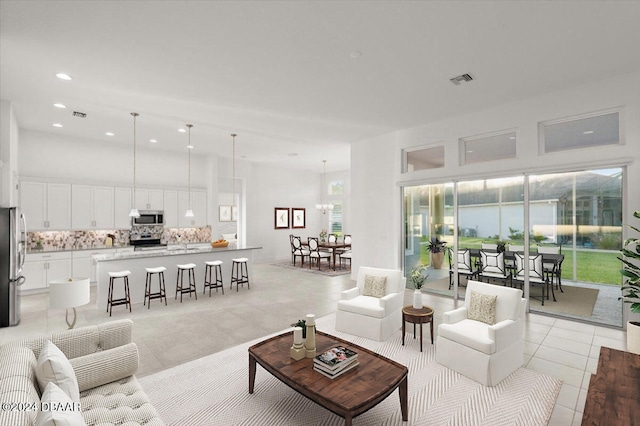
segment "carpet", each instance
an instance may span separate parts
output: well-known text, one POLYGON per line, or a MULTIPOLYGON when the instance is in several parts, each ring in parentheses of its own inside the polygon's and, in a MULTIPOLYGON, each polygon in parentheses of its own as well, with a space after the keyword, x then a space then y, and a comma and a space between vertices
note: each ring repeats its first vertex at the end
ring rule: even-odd
MULTIPOLYGON (((593 312, 599 293, 598 289, 575 286, 564 284, 563 286, 564 294, 558 288, 555 291, 557 302, 553 302, 551 294, 549 300, 545 300, 545 304, 543 307, 538 299, 531 299, 531 308, 539 312, 552 311, 555 313, 587 317, 592 316, 593 312)), ((449 284, 449 278, 443 278, 425 284, 424 289, 439 294, 452 296, 452 290, 448 290, 449 284)), ((541 290, 541 286, 533 286, 533 296, 540 297, 541 290)), ((463 296, 467 287, 459 287, 459 294, 463 296)), ((465 283, 464 278, 462 278, 463 285, 465 283)))
MULTIPOLYGON (((345 339, 395 360, 408 367, 409 422, 402 422, 397 390, 377 406, 354 419, 353 425, 547 425, 562 383, 558 379, 523 368, 517 370, 496 387, 485 387, 435 362, 435 349, 430 343, 425 344, 424 352, 419 352, 419 339, 412 339, 409 334, 404 347, 401 343, 401 331, 396 332, 388 342, 377 342, 335 331, 335 314, 316 320, 318 329, 345 339)), ((138 379, 163 419, 168 425, 255 425, 336 426, 345 424, 343 419, 300 395, 279 381, 258 365, 254 394, 248 394, 248 347, 267 338, 267 336, 254 341, 138 379)))
POLYGON ((292 265, 290 260, 273 263, 272 265, 292 270, 303 271, 303 272, 319 274, 327 276, 339 276, 346 275, 351 273, 351 269, 337 269, 334 271, 331 266, 330 268, 326 262, 326 261, 321 264, 321 268, 319 271, 317 265, 309 269, 308 263, 306 261, 304 267, 300 267, 300 263, 299 259, 296 263, 296 267, 292 265))

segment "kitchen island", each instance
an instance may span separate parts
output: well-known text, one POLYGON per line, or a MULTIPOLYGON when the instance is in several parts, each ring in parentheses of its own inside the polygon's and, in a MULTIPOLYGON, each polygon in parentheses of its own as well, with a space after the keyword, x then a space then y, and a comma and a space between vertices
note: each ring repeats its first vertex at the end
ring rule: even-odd
MULTIPOLYGON (((100 309, 106 309, 107 304, 109 280, 109 272, 115 272, 127 270, 131 272, 129 276, 130 297, 133 304, 144 302, 146 275, 146 268, 165 266, 166 270, 164 273, 167 298, 171 300, 175 297, 177 269, 176 265, 191 263, 196 265, 195 271, 196 287, 200 295, 203 288, 205 261, 223 260, 222 270, 224 287, 228 289, 230 285, 232 263, 232 259, 244 257, 248 259, 249 280, 253 281, 253 265, 254 251, 262 248, 257 246, 245 246, 232 244, 228 247, 222 248, 203 247, 195 248, 174 247, 155 251, 140 251, 94 255, 93 258, 96 263, 97 293, 96 306, 100 309)), ((114 299, 124 297, 124 286, 121 280, 116 280, 114 287, 114 299)), ((158 291, 157 276, 153 276, 152 291, 158 291)), ((185 283, 187 283, 187 278, 185 273, 185 283)))

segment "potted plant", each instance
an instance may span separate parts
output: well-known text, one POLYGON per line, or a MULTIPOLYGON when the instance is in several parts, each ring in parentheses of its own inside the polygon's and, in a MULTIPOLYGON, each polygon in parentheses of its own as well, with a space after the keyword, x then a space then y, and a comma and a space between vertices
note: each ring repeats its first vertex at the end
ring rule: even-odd
POLYGON ((421 289, 429 275, 430 274, 422 274, 428 267, 424 265, 418 265, 413 267, 410 276, 410 280, 414 287, 414 292, 413 307, 418 309, 422 308, 422 300, 421 289))
MULTIPOLYGON (((630 311, 640 315, 640 239, 636 238, 630 238, 625 241, 621 251, 622 257, 617 258, 623 262, 623 267, 620 271, 624 278, 622 289, 622 296, 618 299, 622 299, 626 303, 630 304, 630 311)), ((628 321, 627 326, 627 350, 633 353, 640 354, 640 321, 628 321)), ((640 211, 636 211, 633 216, 640 219, 640 211)), ((633 226, 629 225, 630 228, 639 233, 640 229, 633 226)))
POLYGON ((432 265, 434 269, 441 269, 442 265, 444 261, 444 252, 446 248, 446 242, 442 241, 437 237, 432 237, 429 242, 427 246, 427 250, 431 253, 431 259, 432 265))

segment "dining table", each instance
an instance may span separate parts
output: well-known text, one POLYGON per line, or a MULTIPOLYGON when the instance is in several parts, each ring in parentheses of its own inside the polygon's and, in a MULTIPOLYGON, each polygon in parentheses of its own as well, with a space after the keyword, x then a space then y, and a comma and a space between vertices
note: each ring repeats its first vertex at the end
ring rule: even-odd
MULTIPOLYGON (((547 274, 557 278, 557 286, 563 294, 561 279, 561 267, 564 260, 564 255, 560 253, 559 254, 541 253, 543 263, 553 264, 553 269, 547 274)), ((474 265, 481 265, 481 253, 482 249, 476 248, 468 248, 470 257, 475 259, 474 265)), ((504 260, 510 260, 515 262, 515 253, 519 253, 523 254, 525 252, 519 251, 520 252, 510 251, 504 251, 504 260)), ((529 255, 534 255, 538 254, 536 250, 531 250, 529 255)), ((495 253, 497 250, 485 249, 485 252, 490 252, 495 253)))
MULTIPOLYGON (((332 257, 333 270, 335 271, 336 267, 336 255, 338 251, 337 249, 347 249, 351 247, 351 243, 337 242, 330 242, 326 241, 324 242, 318 241, 318 247, 321 249, 331 249, 332 257)), ((305 242, 304 241, 300 243, 304 246, 308 246, 308 242, 309 241, 305 242)))

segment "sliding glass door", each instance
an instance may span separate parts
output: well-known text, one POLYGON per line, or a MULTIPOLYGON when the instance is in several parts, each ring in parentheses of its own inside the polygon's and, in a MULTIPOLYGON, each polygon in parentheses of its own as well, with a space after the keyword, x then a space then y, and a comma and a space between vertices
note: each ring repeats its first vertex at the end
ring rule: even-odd
POLYGON ((623 168, 537 175, 528 175, 440 184, 404 187, 405 255, 405 272, 408 276, 415 265, 428 265, 429 277, 423 291, 452 296, 457 278, 459 295, 463 298, 468 274, 454 274, 458 257, 453 250, 456 245, 459 253, 469 249, 473 271, 482 271, 481 252, 484 243, 487 250, 505 251, 505 278, 482 279, 498 285, 517 285, 530 297, 531 311, 617 326, 622 324, 622 303, 618 301, 621 263, 617 258, 622 244, 622 196, 623 168), (524 284, 530 279, 514 281, 515 269, 514 258, 517 251, 521 255, 540 256, 544 261, 544 275, 549 284, 542 303, 542 284, 528 287, 524 284), (452 250, 451 264, 447 255, 443 266, 438 268, 436 256, 428 250, 429 241, 434 238, 444 241, 452 250), (453 240, 457 228, 458 241, 453 240))

